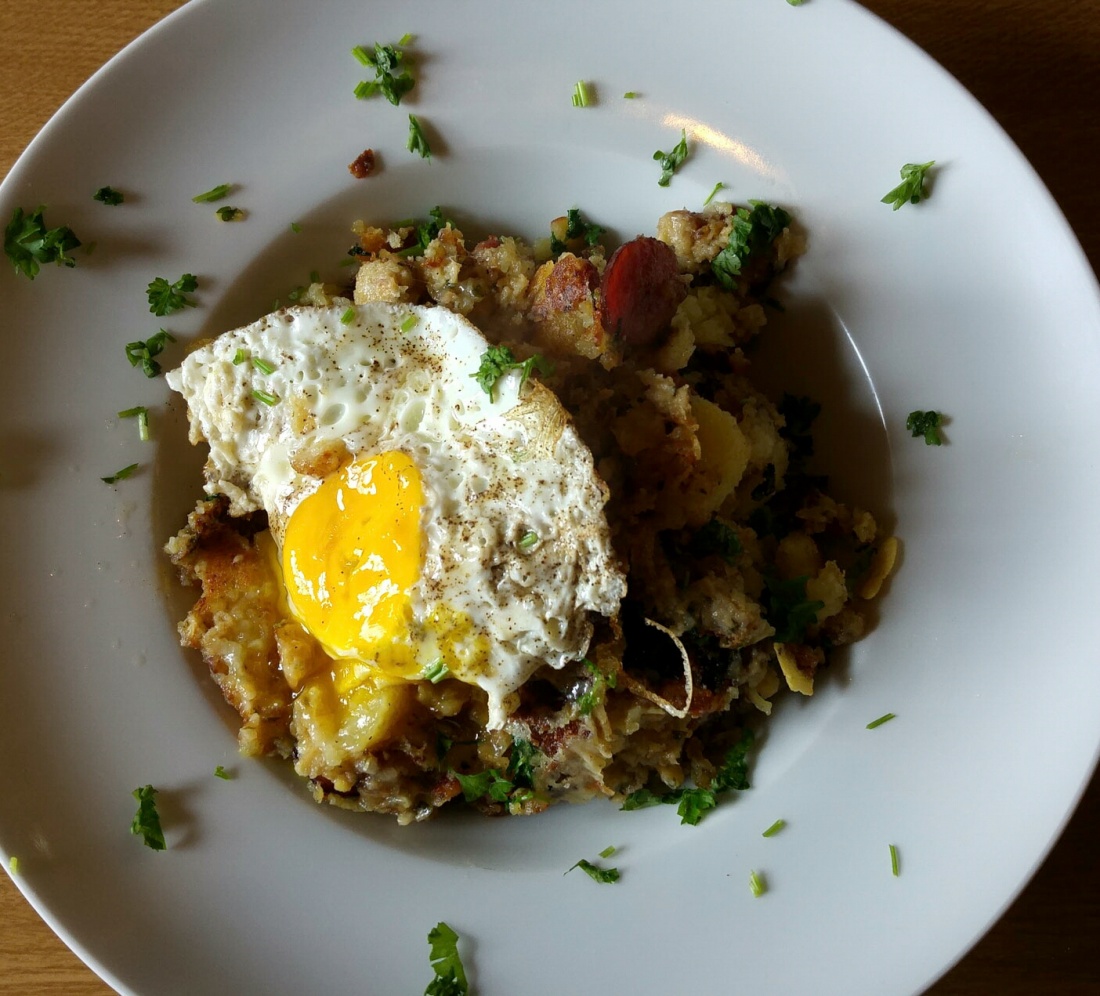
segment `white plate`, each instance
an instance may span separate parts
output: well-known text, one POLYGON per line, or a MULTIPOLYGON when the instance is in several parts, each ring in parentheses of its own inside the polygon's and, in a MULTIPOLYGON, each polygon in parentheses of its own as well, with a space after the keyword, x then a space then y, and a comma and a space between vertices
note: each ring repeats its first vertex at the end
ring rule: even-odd
POLYGON ((1090 599, 1100 543, 1096 513, 1100 312, 1095 281, 1056 206, 1016 149, 956 82, 891 30, 851 3, 680 3, 506 3, 202 1, 173 15, 101 71, 38 136, 0 189, 0 217, 36 205, 98 247, 73 270, 47 269, 32 283, 0 269, 7 337, 0 378, 3 664, 0 852, 20 857, 19 887, 71 946, 120 992, 412 993, 430 980, 425 933, 441 918, 456 928, 481 993, 657 992, 869 993, 915 992, 947 968, 1005 908, 1054 840, 1092 770, 1100 737, 1100 681, 1090 599), (253 318, 316 268, 335 276, 354 218, 399 219, 444 204, 462 223, 540 237, 549 218, 575 205, 622 237, 651 231, 663 210, 699 206, 717 180, 737 199, 766 198, 792 207, 811 233, 811 250, 784 291, 787 309, 767 349, 787 366, 787 384, 826 398, 819 445, 842 495, 871 504, 903 536, 905 555, 874 630, 805 702, 784 702, 757 757, 753 788, 691 829, 666 808, 626 814, 600 803, 524 820, 446 819, 414 828, 317 807, 282 766, 238 759, 232 719, 196 661, 176 647, 173 624, 185 605, 158 551, 196 494, 198 463, 163 385, 128 367, 122 345, 166 326, 183 341, 253 318), (406 108, 351 96, 363 73, 348 49, 414 32, 420 79, 408 107, 430 125, 436 156, 430 164, 405 152, 406 108), (146 312, 145 284, 188 271, 200 276, 199 308, 161 322, 146 312), (157 785, 170 850, 154 854, 128 833, 135 785, 157 785), (938 160, 931 199, 895 212, 879 202, 904 162, 938 160), (929 448, 903 430, 907 411, 932 406, 950 413, 947 447, 929 448), (563 871, 612 843, 623 880, 609 887, 563 871), (248 220, 226 226, 191 195, 228 181, 248 220), (667 189, 658 187, 654 149, 670 149, 685 127, 694 152, 667 189), (150 404, 156 442, 143 444, 115 411, 150 404), (382 154, 379 175, 356 182, 345 166, 368 145, 382 154), (594 83, 596 106, 575 110, 569 96, 577 79, 594 83), (103 183, 129 194, 117 209, 90 200, 103 183), (113 489, 99 478, 135 460, 142 471, 113 489), (747 883, 750 869, 765 873, 770 891, 754 900, 747 883), (871 732, 865 723, 890 710, 899 718, 871 732), (900 848, 901 876, 891 876, 888 844, 900 848), (789 827, 771 840, 760 832, 781 816, 789 827))

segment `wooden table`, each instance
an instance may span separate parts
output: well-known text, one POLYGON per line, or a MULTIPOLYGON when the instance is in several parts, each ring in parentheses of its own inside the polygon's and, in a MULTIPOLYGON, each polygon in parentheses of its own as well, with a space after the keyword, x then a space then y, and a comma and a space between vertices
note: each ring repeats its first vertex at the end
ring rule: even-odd
MULTIPOLYGON (((1095 270, 1100 272, 1100 181, 1096 170, 1100 147, 1100 0, 1083 0, 1055 5, 1043 0, 870 0, 865 4, 915 41, 948 69, 991 111, 1035 166, 1068 217, 1095 270)), ((1100 779, 1095 777, 1070 825, 1036 876, 996 926, 931 992, 937 996, 1027 996, 1100 992, 1100 870, 1096 843, 1100 836, 1100 779)), ((179 0, 2 0, 0 7, 0 176, 4 175, 32 137, 77 86, 125 44, 180 5, 179 0)), ((69 952, 18 893, 6 875, 0 874, 0 996, 50 994, 107 996, 111 991, 69 952)), ((990 198, 997 197, 996 177, 990 177, 990 198)), ((1020 786, 1021 806, 1026 806, 1027 785, 1020 786)), ((1043 720, 1037 716, 1037 750, 1043 720)))

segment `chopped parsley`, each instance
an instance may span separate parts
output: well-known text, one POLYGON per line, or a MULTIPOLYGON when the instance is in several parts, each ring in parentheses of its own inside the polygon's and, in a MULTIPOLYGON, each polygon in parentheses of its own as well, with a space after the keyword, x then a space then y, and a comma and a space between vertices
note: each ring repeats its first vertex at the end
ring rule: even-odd
POLYGON ((764 601, 767 619, 776 630, 775 639, 779 643, 798 642, 803 638, 808 627, 817 621, 817 612, 825 605, 822 601, 808 599, 806 595, 807 575, 788 580, 782 580, 773 576, 766 579, 764 601))
POLYGON ((623 99, 635 99, 638 97, 638 93, 635 91, 626 91, 623 95, 623 99))
POLYGON ((574 208, 567 210, 566 215, 565 240, 559 239, 551 229, 551 254, 556 257, 568 249, 567 241, 582 239, 588 247, 596 246, 605 232, 604 227, 585 221, 579 209, 574 208))
POLYGON ((677 811, 681 818, 681 824, 697 825, 706 812, 716 807, 719 795, 732 790, 743 791, 750 787, 748 776, 748 754, 754 739, 751 730, 745 730, 740 740, 728 750, 722 763, 708 788, 688 787, 661 794, 643 788, 629 794, 620 808, 625 812, 661 804, 677 804, 677 811))
POLYGON ((603 702, 608 688, 615 689, 617 685, 617 675, 613 672, 605 675, 591 660, 585 659, 583 662, 585 667, 593 676, 593 680, 587 691, 577 698, 578 713, 582 716, 588 716, 599 705, 603 702))
POLYGON ((144 844, 154 850, 166 850, 166 844, 155 800, 157 791, 151 784, 136 789, 131 793, 138 802, 138 808, 131 825, 131 834, 142 836, 144 844))
POLYGON ((563 874, 569 874, 572 870, 579 868, 595 881, 601 883, 608 884, 618 882, 621 876, 618 868, 603 868, 585 859, 581 859, 563 874))
POLYGON ((423 677, 433 684, 437 684, 442 681, 451 676, 451 673, 441 657, 425 667, 423 671, 423 677))
POLYGON ((532 373, 537 372, 545 375, 551 372, 552 366, 539 354, 535 354, 523 361, 518 361, 509 347, 492 345, 481 355, 481 363, 477 371, 471 375, 489 396, 490 402, 494 400, 494 390, 499 380, 509 370, 518 369, 522 372, 519 388, 521 394, 532 373))
POLYGON ((926 445, 942 445, 943 439, 939 430, 943 424, 944 416, 939 412, 932 410, 926 411, 916 410, 909 413, 906 422, 906 429, 910 431, 912 438, 924 437, 926 445))
POLYGON ((154 378, 161 370, 160 364, 153 358, 162 352, 166 343, 176 341, 174 337, 164 328, 146 340, 127 343, 125 349, 127 358, 132 366, 140 366, 147 377, 154 378))
POLYGON ((507 773, 516 786, 530 788, 534 787, 534 761, 540 753, 539 749, 530 741, 517 737, 513 742, 507 773))
POLYGON ((116 206, 124 203, 124 195, 119 191, 109 186, 105 186, 98 189, 93 195, 93 200, 111 206, 116 206))
MULTIPOLYGON (((415 243, 401 250, 398 254, 402 256, 414 256, 422 254, 444 228, 453 227, 453 222, 448 218, 444 216, 440 207, 436 205, 429 213, 429 220, 425 222, 409 222, 415 228, 416 238, 415 243)), ((359 247, 355 247, 349 252, 359 255, 355 251, 359 247)), ((398 227, 407 227, 400 224, 398 227)))
POLYGON ((4 250, 17 272, 33 280, 40 271, 41 264, 53 263, 71 268, 75 266, 75 260, 67 254, 82 244, 70 227, 62 226, 48 230, 44 218, 44 207, 39 207, 36 211, 26 214, 18 206, 5 229, 4 240, 4 250))
POLYGON ((139 466, 139 463, 134 463, 121 469, 112 475, 100 478, 104 483, 113 484, 130 477, 139 466))
POLYGON ((407 69, 399 70, 406 61, 404 47, 412 37, 407 35, 396 44, 388 45, 375 43, 373 51, 363 46, 355 46, 352 50, 352 55, 364 66, 375 70, 375 79, 367 81, 362 81, 356 86, 354 93, 357 99, 367 99, 379 93, 395 106, 399 105, 403 96, 415 86, 415 79, 407 69))
POLYGON ((162 317, 188 307, 196 307, 196 302, 186 296, 197 289, 197 279, 194 274, 186 273, 173 283, 162 277, 157 277, 148 285, 147 294, 150 310, 155 316, 162 317))
POLYGON ((866 725, 866 729, 870 730, 878 727, 897 717, 891 712, 889 712, 872 721, 866 725))
POLYGON ((408 151, 419 154, 421 158, 431 159, 431 149, 428 140, 416 115, 409 114, 409 130, 406 145, 408 151))
POLYGON ((572 96, 572 106, 581 108, 588 107, 590 103, 590 95, 585 81, 579 81, 575 84, 572 96))
POLYGON ((778 819, 762 833, 763 837, 768 838, 774 836, 786 827, 786 822, 783 818, 778 819))
POLYGON ((277 395, 258 389, 253 389, 251 394, 254 399, 268 406, 272 406, 278 403, 280 399, 277 395))
POLYGON ((712 260, 712 271, 717 282, 726 290, 735 290, 735 278, 739 276, 750 259, 766 252, 791 221, 790 215, 782 208, 754 200, 749 202, 751 207, 741 207, 736 210, 727 245, 712 260))
POLYGON ((909 163, 901 167, 900 174, 902 182, 891 190, 881 199, 882 203, 891 204, 895 212, 905 203, 916 204, 929 196, 925 186, 926 173, 935 165, 935 160, 920 164, 909 163))
POLYGON ((767 890, 766 882, 762 875, 755 871, 751 871, 749 881, 751 891, 754 898, 758 898, 764 894, 767 890))
POLYGON ((214 776, 224 780, 230 780, 231 776, 223 766, 219 764, 215 767, 214 776))
POLYGON ((211 189, 192 197, 193 203, 211 203, 222 199, 227 196, 232 188, 232 184, 219 184, 211 189))
POLYGON ((681 139, 668 153, 658 150, 653 155, 653 159, 660 163, 662 172, 658 182, 660 186, 669 186, 672 177, 688 156, 689 152, 686 137, 686 130, 682 128, 681 139))
POLYGON ((726 188, 726 183, 719 181, 715 185, 704 201, 702 206, 706 207, 709 204, 719 191, 726 188))
POLYGON ((900 866, 898 849, 894 844, 890 844, 889 849, 892 875, 895 877, 899 877, 900 866))
POLYGON ((136 418, 138 427, 139 439, 142 441, 149 441, 149 428, 148 409, 144 406, 137 406, 117 412, 118 418, 136 418))
POLYGON ((462 788, 464 799, 468 802, 473 802, 487 796, 494 802, 507 802, 510 794, 515 786, 496 769, 489 769, 485 771, 470 775, 464 775, 457 772, 452 772, 462 788))
POLYGON ((470 990, 458 948, 458 935, 449 925, 441 921, 427 935, 430 946, 430 958, 435 977, 425 990, 425 996, 465 996, 470 990))
POLYGON ((231 222, 243 220, 244 216, 244 211, 240 208, 229 206, 224 206, 216 210, 216 214, 221 221, 226 222, 231 222))

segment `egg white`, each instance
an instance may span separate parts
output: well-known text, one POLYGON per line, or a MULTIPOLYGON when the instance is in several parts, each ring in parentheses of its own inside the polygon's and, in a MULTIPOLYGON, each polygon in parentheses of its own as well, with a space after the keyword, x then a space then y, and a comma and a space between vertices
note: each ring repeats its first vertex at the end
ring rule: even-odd
POLYGON ((342 302, 330 307, 290 307, 223 335, 193 352, 166 380, 187 400, 192 443, 207 442, 206 489, 229 496, 232 515, 266 510, 275 540, 281 546, 287 523, 302 500, 318 488, 323 478, 303 469, 301 456, 338 442, 354 457, 396 450, 409 454, 420 472, 423 491, 421 571, 410 597, 418 631, 426 634, 417 656, 426 665, 436 657, 429 621, 439 608, 465 613, 489 646, 488 663, 476 673, 455 674, 488 693, 490 729, 503 725, 510 707, 509 697, 544 663, 558 668, 585 655, 593 631, 589 613, 614 617, 626 589, 603 512, 608 492, 594 469, 592 457, 553 392, 510 371, 497 382, 491 400, 474 377, 488 344, 471 322, 443 308, 373 303, 354 306, 342 302))

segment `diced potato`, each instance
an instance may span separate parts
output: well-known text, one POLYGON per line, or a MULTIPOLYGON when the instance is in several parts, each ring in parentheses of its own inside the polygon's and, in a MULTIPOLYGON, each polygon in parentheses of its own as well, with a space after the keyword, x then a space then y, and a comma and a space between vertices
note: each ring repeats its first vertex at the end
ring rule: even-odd
POLYGON ((893 570, 896 562, 899 547, 897 537, 887 537, 881 543, 876 551, 870 570, 860 589, 859 594, 861 598, 869 600, 875 598, 879 592, 883 583, 893 570))
POLYGON ((775 652, 785 679, 790 690, 809 696, 813 694, 814 677, 817 667, 824 661, 824 656, 820 649, 798 644, 785 644, 776 642, 774 646, 775 652))
POLYGON ((739 482, 749 461, 750 447, 741 430, 735 417, 712 402, 699 397, 691 397, 692 412, 698 424, 697 437, 701 450, 699 459, 686 490, 688 525, 698 527, 708 522, 739 482))
MULTIPOLYGON (((814 578, 822 567, 821 555, 813 538, 805 533, 795 532, 784 537, 778 545, 775 557, 776 568, 781 578, 788 580, 801 577, 814 578)), ((813 598, 807 588, 807 598, 813 598)))

